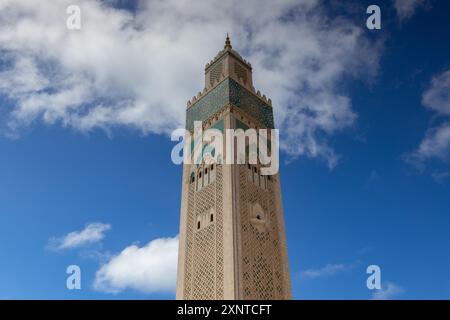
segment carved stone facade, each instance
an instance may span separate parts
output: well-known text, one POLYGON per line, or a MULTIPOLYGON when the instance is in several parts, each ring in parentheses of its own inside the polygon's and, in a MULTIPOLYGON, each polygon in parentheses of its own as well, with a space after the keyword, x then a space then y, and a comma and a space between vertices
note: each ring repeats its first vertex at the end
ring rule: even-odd
MULTIPOLYGON (((279 175, 265 176, 260 174, 260 164, 230 164, 200 163, 202 164, 184 164, 183 173, 182 198, 180 224, 180 240, 177 283, 177 299, 291 299, 291 293, 283 213, 280 190, 279 175)), ((224 48, 205 68, 205 89, 187 103, 186 128, 192 133, 195 121, 202 121, 202 129, 215 128, 223 131, 227 129, 274 128, 272 102, 253 88, 251 65, 232 49, 228 36, 224 48)))

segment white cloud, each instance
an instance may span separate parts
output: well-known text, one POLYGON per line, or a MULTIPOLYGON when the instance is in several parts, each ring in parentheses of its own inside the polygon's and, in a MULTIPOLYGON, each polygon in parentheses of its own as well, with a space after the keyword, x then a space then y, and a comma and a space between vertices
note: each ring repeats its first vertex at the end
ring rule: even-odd
POLYGON ((426 4, 426 0, 394 0, 394 6, 396 10, 398 17, 401 21, 403 21, 412 17, 418 9, 426 4))
POLYGON ((422 104, 427 108, 433 111, 439 116, 444 117, 446 120, 438 126, 434 127, 428 129, 423 140, 421 142, 416 150, 406 156, 407 161, 419 167, 423 166, 426 161, 432 159, 438 159, 446 161, 450 158, 450 123, 449 119, 450 113, 450 70, 446 71, 433 77, 429 88, 422 94, 422 104))
POLYGON ((318 269, 309 269, 305 271, 303 271, 301 275, 306 278, 310 278, 313 279, 321 277, 330 276, 337 275, 335 274, 346 272, 352 270, 354 267, 354 265, 338 264, 328 264, 322 268, 318 269))
POLYGON ((94 289, 101 291, 115 293, 128 289, 132 289, 147 293, 156 292, 175 292, 178 251, 178 237, 172 238, 159 238, 151 241, 146 245, 142 247, 135 245, 128 246, 118 254, 113 257, 97 271, 94 283, 94 289))
POLYGON ((446 115, 450 116, 450 70, 446 71, 433 77, 429 89, 425 91, 422 97, 422 104, 426 107, 439 113, 439 114, 446 115))
POLYGON ((222 48, 225 32, 231 31, 233 46, 252 62, 254 69, 255 86, 273 99, 277 125, 281 129, 282 149, 293 158, 300 156, 319 157, 327 161, 329 167, 335 166, 339 158, 328 141, 331 136, 353 125, 357 117, 343 84, 350 78, 370 78, 376 75, 381 47, 367 39, 362 25, 358 25, 343 17, 332 18, 321 0, 313 0, 183 1, 141 1, 135 14, 111 7, 111 2, 79 0, 82 14, 82 30, 68 31, 65 26, 66 8, 72 1, 64 0, 43 2, 38 5, 29 0, 2 0, 0 6, 0 45, 2 53, 0 64, 0 94, 14 102, 8 122, 9 128, 15 132, 39 119, 50 125, 56 123, 83 131, 99 128, 107 130, 120 126, 135 128, 143 133, 165 133, 184 124, 185 102, 202 88, 203 66, 222 48))
POLYGON ((391 282, 387 282, 382 284, 382 288, 379 290, 374 290, 372 297, 373 300, 387 300, 391 299, 400 294, 405 292, 405 290, 401 287, 391 282))
POLYGON ((450 153, 450 123, 445 123, 439 127, 428 129, 426 134, 424 138, 417 149, 407 157, 407 160, 412 163, 419 166, 423 165, 425 161, 430 159, 435 158, 443 160, 448 160, 450 153))
POLYGON ((83 246, 91 244, 97 242, 101 240, 105 237, 105 232, 111 228, 111 224, 97 223, 91 223, 86 225, 84 229, 80 231, 73 231, 62 237, 56 238, 50 238, 48 246, 50 249, 57 250, 69 249, 83 246))

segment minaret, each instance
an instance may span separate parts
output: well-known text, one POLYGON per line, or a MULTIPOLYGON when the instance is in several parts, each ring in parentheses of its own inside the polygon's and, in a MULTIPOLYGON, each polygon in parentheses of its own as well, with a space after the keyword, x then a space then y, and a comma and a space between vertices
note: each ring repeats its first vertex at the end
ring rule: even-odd
MULTIPOLYGON (((184 164, 183 171, 179 253, 176 298, 181 299, 291 299, 291 293, 279 175, 266 176, 261 174, 261 164, 219 164, 202 162, 198 164, 184 164)), ((227 34, 224 47, 205 68, 205 88, 187 103, 186 118, 186 129, 193 134, 195 121, 201 121, 202 131, 212 127, 223 132, 227 129, 274 129, 272 102, 253 87, 252 66, 235 51, 227 34)))

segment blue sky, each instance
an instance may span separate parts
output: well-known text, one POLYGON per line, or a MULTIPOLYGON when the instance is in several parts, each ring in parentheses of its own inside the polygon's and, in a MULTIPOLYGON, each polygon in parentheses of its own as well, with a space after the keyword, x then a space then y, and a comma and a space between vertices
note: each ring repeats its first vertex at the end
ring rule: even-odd
MULTIPOLYGON (((202 67, 221 49, 225 32, 230 30, 234 47, 253 62, 256 86, 273 99, 281 139, 291 147, 282 149, 280 169, 293 296, 297 299, 371 299, 374 293, 366 288, 367 265, 380 265, 385 296, 394 299, 450 299, 450 237, 448 230, 450 223, 450 135, 444 135, 450 113, 450 44, 449 25, 450 5, 445 1, 411 1, 417 6, 406 8, 393 1, 378 1, 382 14, 382 29, 369 31, 365 27, 367 1, 341 5, 334 1, 301 6, 301 14, 295 13, 295 2, 286 1, 287 13, 248 21, 247 27, 230 26, 234 18, 219 16, 216 29, 210 30, 191 22, 189 12, 181 19, 187 30, 175 42, 170 35, 160 35, 158 26, 165 26, 165 16, 144 22, 133 37, 142 37, 140 52, 115 73, 109 71, 107 61, 115 65, 114 55, 103 51, 85 51, 86 55, 70 56, 59 45, 46 38, 35 43, 32 39, 43 35, 0 33, 1 72, 0 95, 0 298, 76 299, 146 299, 175 298, 170 283, 159 290, 157 280, 142 284, 140 275, 114 284, 107 274, 106 280, 116 293, 95 286, 96 273, 133 244, 140 250, 154 239, 175 237, 178 233, 182 170, 169 160, 173 143, 166 133, 184 121, 185 101, 202 88, 202 67), (58 248, 51 245, 53 240, 61 245, 69 232, 80 232, 91 222, 111 226, 91 241, 58 248), (72 264, 80 265, 82 272, 82 290, 67 290, 65 269, 72 264), (312 71, 303 65, 308 46, 317 37, 318 48, 331 53, 317 56, 317 64, 312 71), (304 119, 299 112, 303 101, 317 102, 323 109, 312 109, 318 116, 304 119), (268 37, 278 32, 291 34, 298 26, 299 44, 268 37), (360 34, 333 43, 345 26, 358 28, 360 34), (268 80, 268 76, 292 77, 288 89, 268 80), (314 18, 328 19, 329 28, 318 25, 314 18), (317 83, 310 78, 319 73, 327 77, 317 83), (188 32, 214 32, 210 38, 188 32), (287 27, 279 22, 280 18, 295 21, 287 27), (88 89, 78 84, 79 79, 90 81, 88 89), (183 58, 176 44, 182 43, 186 51, 183 58), (149 83, 130 88, 127 84, 145 81, 149 83), (324 110, 332 112, 331 119, 319 114, 324 110), (141 58, 150 61, 140 69, 141 58), (57 83, 76 83, 72 88, 57 83), (56 55, 41 49, 53 48, 56 55), (332 62, 338 72, 324 62, 332 62), (284 48, 284 52, 265 48, 284 48), (10 40, 19 37, 14 47, 10 40), (292 61, 299 65, 285 67, 292 61), (261 21, 271 22, 262 28, 261 21), (73 65, 82 70, 74 73, 73 65), (47 40, 49 47, 40 47, 47 40)), ((91 14, 108 15, 108 8, 118 15, 82 27, 108 31, 86 33, 98 41, 110 38, 120 44, 129 40, 124 34, 110 33, 124 21, 144 19, 154 9, 122 1, 111 1, 98 6, 80 2, 89 23, 91 14)), ((20 21, 5 18, 1 10, 27 10, 26 0, 0 7, 0 23, 17 27, 20 21)), ((36 14, 31 20, 42 27, 42 15, 36 14)), ((59 7, 48 7, 48 20, 59 7)), ((136 265, 129 261, 128 269, 132 274, 136 265)), ((167 8, 160 8, 173 21, 167 8)), ((125 51, 115 55, 135 54, 125 51)))

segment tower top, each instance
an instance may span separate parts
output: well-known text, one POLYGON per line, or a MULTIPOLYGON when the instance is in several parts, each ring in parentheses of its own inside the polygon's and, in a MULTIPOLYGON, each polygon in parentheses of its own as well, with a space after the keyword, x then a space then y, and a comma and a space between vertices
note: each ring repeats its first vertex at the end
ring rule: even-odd
POLYGON ((242 57, 237 51, 233 49, 228 31, 227 33, 223 50, 220 50, 212 60, 206 64, 205 69, 206 70, 220 60, 223 60, 224 56, 229 56, 229 55, 233 56, 234 60, 237 60, 242 64, 248 69, 251 71, 252 68, 250 62, 249 62, 242 57))
POLYGON ((222 48, 216 55, 205 67, 205 82, 204 89, 187 102, 187 108, 206 95, 223 81, 227 79, 231 79, 255 95, 265 104, 271 107, 272 105, 272 101, 255 89, 253 85, 252 74, 252 65, 246 60, 232 47, 229 33, 227 32, 223 50, 222 48))
POLYGON ((223 49, 205 66, 205 87, 208 88, 214 87, 216 83, 221 81, 221 80, 229 77, 251 90, 252 86, 252 69, 251 64, 247 61, 236 51, 232 47, 229 33, 227 33, 223 49))

